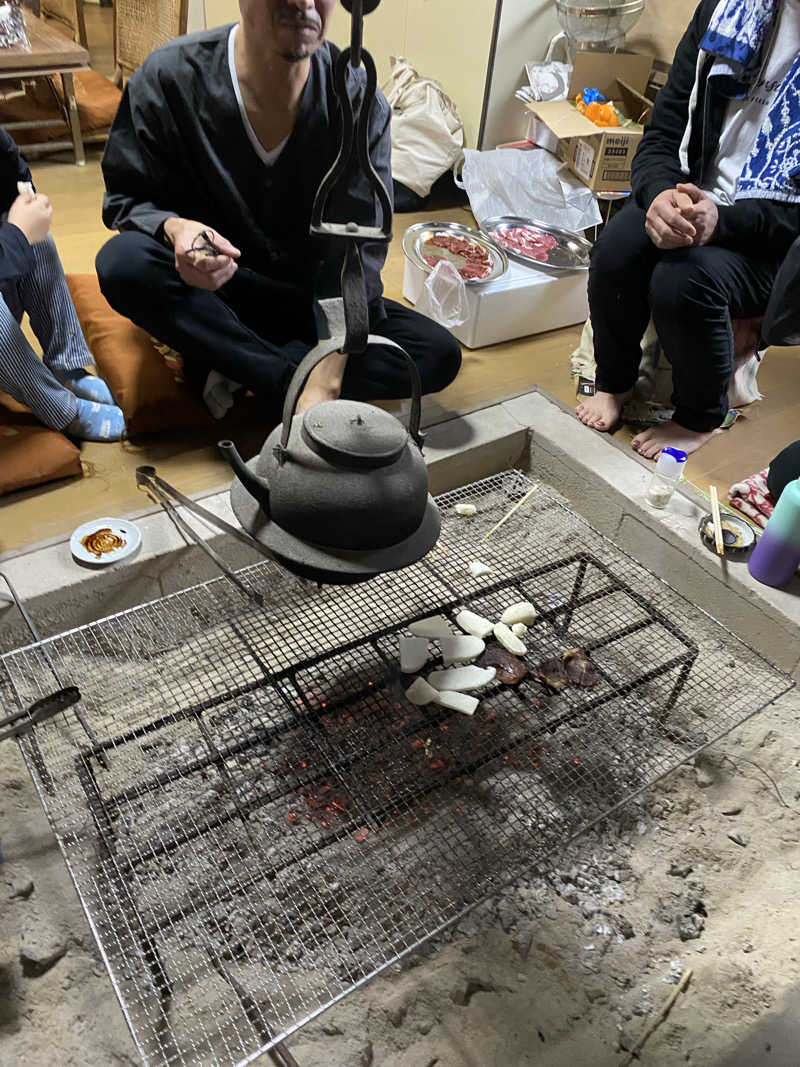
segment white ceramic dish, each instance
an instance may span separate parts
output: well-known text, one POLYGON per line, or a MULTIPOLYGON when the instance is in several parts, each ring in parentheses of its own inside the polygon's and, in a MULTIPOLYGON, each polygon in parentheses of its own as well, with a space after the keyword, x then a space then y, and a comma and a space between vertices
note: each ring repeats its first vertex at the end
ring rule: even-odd
POLYGON ((139 528, 131 521, 119 518, 101 517, 83 524, 72 533, 70 540, 70 548, 75 559, 83 563, 101 566, 112 564, 133 554, 140 546, 142 538, 139 528), (118 547, 99 554, 88 549, 83 542, 88 537, 106 528, 125 543, 118 547))

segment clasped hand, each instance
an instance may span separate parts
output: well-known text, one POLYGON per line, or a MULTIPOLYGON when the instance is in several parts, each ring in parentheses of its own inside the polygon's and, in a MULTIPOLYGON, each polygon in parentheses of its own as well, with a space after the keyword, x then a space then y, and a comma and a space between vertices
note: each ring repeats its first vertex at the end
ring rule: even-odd
POLYGON ((653 201, 647 213, 645 225, 646 231, 654 245, 662 251, 686 247, 706 245, 712 241, 717 229, 719 217, 717 205, 709 196, 695 185, 690 183, 681 183, 674 188, 660 193, 653 201))
POLYGON ((164 225, 164 232, 174 249, 176 270, 186 284, 212 291, 216 290, 229 281, 237 269, 237 261, 241 252, 214 229, 198 221, 172 217, 167 219, 164 225))

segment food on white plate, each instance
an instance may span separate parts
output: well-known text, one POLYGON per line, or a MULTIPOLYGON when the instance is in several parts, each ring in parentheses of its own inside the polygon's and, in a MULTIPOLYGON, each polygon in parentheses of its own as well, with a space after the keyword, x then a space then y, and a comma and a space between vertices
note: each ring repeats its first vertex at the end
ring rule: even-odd
POLYGON ((492 569, 488 565, 478 561, 474 561, 469 563, 468 569, 472 577, 477 578, 492 574, 492 569))
POLYGON ((524 655, 526 651, 526 647, 520 638, 514 635, 509 626, 501 622, 493 627, 493 632, 496 639, 506 650, 515 655, 520 656, 524 655))
POLYGON ((515 253, 540 262, 548 262, 549 252, 558 245, 557 239, 553 236, 530 226, 516 226, 496 231, 493 236, 501 245, 515 253))
POLYGON ((434 639, 452 636, 453 632, 449 622, 443 615, 437 615, 411 623, 408 628, 415 637, 430 638, 434 639))
POLYGON ((468 610, 462 610, 456 616, 456 624, 467 633, 479 638, 484 639, 492 633, 494 627, 492 622, 468 610))
POLYGON ((494 667, 497 673, 496 678, 499 683, 506 685, 516 685, 528 674, 528 668, 524 661, 497 644, 490 644, 479 662, 481 666, 494 667))
POLYGON ((536 676, 546 685, 550 688, 557 691, 564 688, 569 684, 569 680, 562 657, 553 657, 541 661, 538 666, 536 672, 536 676))
POLYGON ((484 668, 473 665, 470 665, 435 671, 428 675, 427 682, 438 691, 453 690, 461 692, 482 688, 495 680, 496 672, 495 668, 484 668))
POLYGON ((429 658, 429 643, 427 638, 415 637, 399 637, 400 668, 402 673, 416 673, 426 664, 429 658))
POLYGON ((456 268, 459 274, 465 281, 482 279, 488 276, 491 271, 492 262, 489 252, 481 245, 462 237, 444 233, 439 233, 425 239, 420 255, 429 267, 434 267, 442 259, 448 259, 456 268))
POLYGON ((528 630, 528 626, 523 623, 515 623, 510 627, 513 634, 518 637, 522 637, 528 630))
POLYGON ((412 684, 405 692, 406 698, 412 703, 418 706, 422 706, 438 700, 439 692, 428 683, 425 679, 420 677, 415 680, 412 684))
POLYGON ((436 702, 442 706, 469 716, 473 715, 478 706, 479 702, 478 698, 471 696, 467 693, 445 690, 437 693, 436 698, 436 702))
POLYGON ((520 623, 527 625, 533 624, 537 616, 537 612, 534 606, 530 602, 522 601, 511 605, 504 610, 500 618, 500 622, 509 626, 520 623))
POLYGON ((474 504, 464 503, 455 504, 454 510, 459 516, 466 517, 474 516, 477 512, 477 508, 474 504))
POLYGON ((571 683, 581 688, 592 688, 597 685, 600 679, 596 669, 585 650, 577 648, 567 650, 562 653, 562 659, 567 677, 571 683))
POLYGON ((458 635, 458 636, 440 639, 439 644, 442 654, 444 666, 448 667, 455 663, 461 663, 474 660, 484 652, 485 644, 483 640, 471 635, 458 635))

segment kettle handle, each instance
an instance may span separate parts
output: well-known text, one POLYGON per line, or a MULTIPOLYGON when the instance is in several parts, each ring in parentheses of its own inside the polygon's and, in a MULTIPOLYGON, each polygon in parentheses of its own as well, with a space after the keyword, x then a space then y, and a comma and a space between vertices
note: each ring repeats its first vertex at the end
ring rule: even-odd
MULTIPOLYGON (((279 447, 282 453, 286 453, 292 423, 298 399, 312 370, 327 356, 340 349, 345 342, 345 337, 329 338, 318 343, 304 358, 296 369, 285 397, 282 420, 282 434, 279 447)), ((407 429, 410 436, 421 451, 425 437, 420 431, 421 407, 421 379, 417 365, 407 352, 393 340, 377 335, 369 335, 367 343, 380 343, 398 349, 406 361, 410 373, 412 390, 410 415, 407 429)))

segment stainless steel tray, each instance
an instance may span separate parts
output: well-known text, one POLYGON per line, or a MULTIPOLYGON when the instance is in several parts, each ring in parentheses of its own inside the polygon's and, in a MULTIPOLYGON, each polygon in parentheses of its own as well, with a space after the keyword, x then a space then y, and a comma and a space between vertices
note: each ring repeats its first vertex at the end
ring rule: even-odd
POLYGON ((482 232, 509 256, 517 261, 529 266, 560 272, 588 269, 591 244, 578 234, 526 217, 510 216, 497 216, 486 219, 481 226, 482 232), (537 260, 515 251, 500 244, 499 233, 516 227, 525 227, 550 235, 557 240, 558 244, 548 252, 548 259, 544 261, 537 260))
POLYGON ((489 274, 483 279, 464 279, 466 285, 480 285, 502 276, 508 270, 508 259, 503 249, 494 243, 484 234, 479 231, 454 222, 425 222, 410 226, 403 236, 403 250, 410 261, 427 273, 434 269, 425 262, 421 250, 426 240, 439 234, 460 237, 475 243, 487 251, 491 260, 491 268, 489 274))

